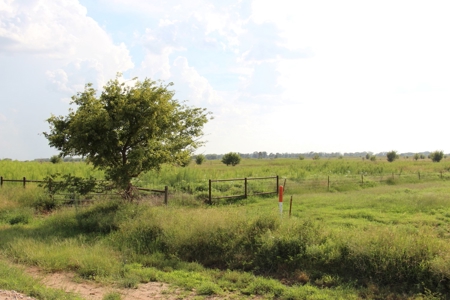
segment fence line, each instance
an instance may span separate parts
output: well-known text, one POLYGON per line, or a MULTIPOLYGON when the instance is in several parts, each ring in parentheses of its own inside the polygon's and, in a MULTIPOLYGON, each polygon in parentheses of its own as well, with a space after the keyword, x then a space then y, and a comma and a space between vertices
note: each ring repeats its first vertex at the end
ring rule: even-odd
MULTIPOLYGON (((4 182, 20 182, 22 183, 24 188, 26 187, 26 183, 44 183, 47 181, 39 180, 29 180, 24 177, 21 179, 4 179, 2 175, 0 178, 0 187, 3 187, 4 182)), ((136 187, 135 188, 140 191, 146 191, 158 193, 164 193, 164 204, 167 205, 168 203, 168 186, 165 186, 164 190, 150 189, 146 188, 136 187)), ((101 195, 105 193, 103 193, 94 193, 97 195, 101 195)), ((74 199, 68 199, 71 200, 76 200, 74 199)), ((60 194, 63 195, 65 194, 60 194)))
MULTIPOLYGON (((440 171, 436 173, 424 173, 419 171, 416 173, 394 173, 374 175, 366 175, 362 174, 349 177, 337 176, 337 180, 331 180, 330 176, 317 177, 313 179, 296 179, 294 178, 290 179, 296 185, 303 186, 308 189, 325 189, 329 191, 331 187, 337 187, 347 184, 360 184, 365 185, 370 183, 368 182, 389 182, 389 181, 403 178, 412 180, 416 179, 422 181, 429 179, 433 180, 437 178, 444 179, 450 179, 450 172, 446 171, 440 171)), ((276 179, 276 183, 273 191, 265 192, 255 192, 250 195, 278 194, 279 180, 279 176, 263 177, 239 178, 209 180, 209 193, 208 198, 209 204, 212 204, 212 200, 215 199, 236 198, 241 197, 248 198, 248 181, 255 180, 276 179), (218 197, 212 197, 212 183, 217 182, 226 182, 228 181, 244 181, 244 194, 218 197)), ((21 183, 25 189, 27 183, 42 183, 47 182, 42 180, 29 180, 24 177, 21 179, 4 179, 2 175, 0 178, 0 187, 3 187, 4 182, 16 182, 21 183)), ((164 190, 151 189, 136 187, 137 190, 159 193, 164 193, 164 202, 167 206, 168 200, 168 186, 165 186, 164 190)), ((284 179, 283 187, 286 185, 286 179, 284 179)))
POLYGON ((276 191, 268 192, 262 192, 252 193, 252 195, 278 194, 279 178, 278 174, 277 176, 263 177, 242 178, 224 179, 217 179, 213 180, 209 179, 209 194, 208 201, 209 199, 209 204, 212 204, 212 200, 214 199, 218 199, 235 198, 244 197, 246 200, 248 196, 248 180, 253 180, 276 179, 275 190, 276 191), (244 194, 242 195, 223 196, 219 197, 212 197, 212 183, 215 182, 226 182, 228 181, 244 181, 244 194))

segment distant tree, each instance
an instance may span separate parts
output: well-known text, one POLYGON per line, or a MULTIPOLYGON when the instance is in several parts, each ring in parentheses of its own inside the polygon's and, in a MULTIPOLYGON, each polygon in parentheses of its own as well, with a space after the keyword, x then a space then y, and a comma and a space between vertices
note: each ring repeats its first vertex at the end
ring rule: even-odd
POLYGON ((443 151, 435 151, 430 154, 431 161, 432 160, 434 162, 439 162, 444 158, 444 154, 443 151))
POLYGON ((371 155, 370 153, 367 153, 365 157, 366 159, 370 159, 371 155))
POLYGON ((54 155, 50 158, 50 162, 52 162, 54 164, 61 163, 63 161, 62 158, 58 155, 54 155))
POLYGON ((320 155, 317 153, 315 153, 312 158, 314 160, 319 160, 320 159, 320 155))
POLYGON ((375 155, 371 155, 370 158, 371 161, 376 161, 376 156, 375 155))
POLYGON ((50 132, 44 132, 44 136, 48 139, 49 145, 59 150, 61 156, 83 156, 96 168, 105 171, 106 179, 111 180, 117 188, 123 191, 124 198, 131 199, 133 190, 131 180, 150 170, 159 170, 163 163, 181 164, 189 158, 194 150, 203 144, 201 140, 203 126, 210 118, 206 109, 187 106, 174 98, 175 92, 169 89, 172 83, 166 84, 148 79, 137 81, 132 85, 119 82, 119 73, 115 80, 110 80, 99 94, 90 83, 86 85, 84 91, 78 93, 72 97, 72 103, 76 105, 76 110, 70 109, 67 116, 51 116, 47 121, 50 126, 50 132))
POLYGON ((299 160, 303 160, 306 158, 302 155, 299 155, 298 159, 299 157, 299 160))
POLYGON ((204 155, 202 154, 200 154, 196 156, 195 161, 197 165, 201 165, 206 159, 204 155))
POLYGON ((222 163, 226 164, 227 166, 231 164, 233 166, 234 166, 240 163, 241 158, 239 154, 237 153, 232 152, 225 154, 222 158, 222 163))
POLYGON ((387 160, 390 162, 392 162, 400 157, 399 156, 397 153, 398 152, 393 150, 387 153, 387 160))
POLYGON ((414 154, 413 158, 416 162, 420 157, 420 156, 417 152, 416 154, 414 154))
POLYGON ((425 155, 424 154, 420 154, 420 159, 425 159, 425 155))

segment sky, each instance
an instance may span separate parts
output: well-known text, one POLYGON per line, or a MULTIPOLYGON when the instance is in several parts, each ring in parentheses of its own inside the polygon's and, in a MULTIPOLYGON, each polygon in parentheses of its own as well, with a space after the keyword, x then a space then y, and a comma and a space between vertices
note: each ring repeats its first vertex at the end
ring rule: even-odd
POLYGON ((450 152, 448 133, 450 98, 450 1, 344 0, 339 1, 197 0, 183 1, 99 0, 0 0, 0 159, 28 160, 51 157, 59 152, 49 146, 42 132, 50 130, 46 120, 52 115, 66 115, 71 107, 70 98, 91 82, 98 91, 120 71, 126 81, 134 77, 174 82, 175 98, 193 106, 206 108, 215 117, 204 126, 204 146, 196 151, 202 154, 264 151, 271 153, 342 152, 383 152, 395 150, 400 153, 442 150, 446 153, 450 152))

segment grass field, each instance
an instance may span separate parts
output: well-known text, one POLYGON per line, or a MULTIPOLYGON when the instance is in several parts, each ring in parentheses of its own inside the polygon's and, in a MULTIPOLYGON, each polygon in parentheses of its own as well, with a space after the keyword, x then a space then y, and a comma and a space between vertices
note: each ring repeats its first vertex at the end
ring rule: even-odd
MULTIPOLYGON (((7 182, 0 191, 0 271, 12 275, 0 278, 0 288, 14 287, 27 293, 34 293, 43 299, 51 299, 41 287, 37 293, 19 279, 22 274, 11 270, 8 261, 39 267, 50 272, 68 270, 90 280, 132 288, 141 282, 162 281, 190 291, 194 289, 199 298, 215 295, 246 298, 255 295, 270 299, 450 299, 450 182, 448 175, 450 160, 434 163, 428 160, 416 161, 403 159, 395 162, 335 158, 328 160, 244 160, 236 167, 227 167, 217 161, 209 161, 200 166, 192 164, 186 168, 167 166, 159 173, 149 173, 139 178, 140 185, 154 187, 167 184, 178 193, 173 194, 168 206, 154 206, 148 202, 132 203, 100 200, 89 206, 61 207, 46 213, 36 209, 45 196, 39 187, 31 185, 24 188, 7 182), (284 212, 280 217, 277 196, 253 197, 211 206, 203 204, 197 196, 205 192, 201 189, 209 179, 272 176, 287 178, 284 212), (326 180, 329 176, 333 178, 330 188, 309 183, 326 180), (288 217, 288 200, 292 197, 292 216, 288 217), (364 184, 359 183, 364 174, 364 184)), ((38 164, 41 168, 17 166, 26 162, 0 162, 0 171, 17 168, 19 178, 49 174, 64 165, 38 164)), ((98 174, 83 165, 63 166, 78 176, 98 174)))

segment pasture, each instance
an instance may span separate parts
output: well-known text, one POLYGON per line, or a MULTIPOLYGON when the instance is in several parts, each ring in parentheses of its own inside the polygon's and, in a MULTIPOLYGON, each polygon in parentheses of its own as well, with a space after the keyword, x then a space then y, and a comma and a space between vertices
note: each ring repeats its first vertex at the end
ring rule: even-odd
MULTIPOLYGON (((271 160, 245 159, 235 167, 227 167, 219 161, 206 161, 202 166, 191 163, 188 167, 164 166, 160 172, 150 172, 137 179, 135 185, 157 189, 167 185, 172 192, 168 206, 154 205, 145 199, 136 204, 113 200, 100 200, 89 206, 61 206, 47 212, 37 208, 46 196, 38 186, 30 184, 25 188, 15 183, 5 183, 0 191, 0 273, 5 274, 10 262, 39 267, 49 272, 68 271, 76 273, 78 277, 107 285, 133 288, 144 282, 162 281, 190 292, 195 291, 199 299, 210 296, 232 299, 257 297, 273 299, 450 299, 450 200, 449 159, 434 164, 429 160, 400 159, 392 163, 380 159, 376 161, 332 158, 316 160, 275 159, 271 160), (207 206, 203 200, 209 179, 217 179, 270 176, 279 175, 286 187, 284 214, 280 217, 277 196, 251 197, 246 199, 224 200, 207 206), (288 214, 290 196, 293 200, 291 218, 288 214)), ((0 176, 9 179, 27 178, 37 180, 56 172, 101 179, 103 174, 82 163, 64 163, 60 164, 0 161, 0 176)), ((19 277, 24 275, 15 270, 9 279, 0 279, 0 288, 12 288, 50 299, 51 293, 21 285, 19 277)), ((214 189, 216 194, 237 192, 241 187, 226 183, 214 189)), ((252 189, 267 189, 266 182, 252 189)))

